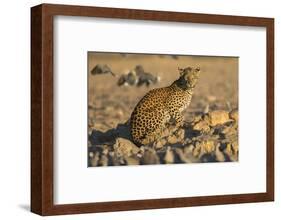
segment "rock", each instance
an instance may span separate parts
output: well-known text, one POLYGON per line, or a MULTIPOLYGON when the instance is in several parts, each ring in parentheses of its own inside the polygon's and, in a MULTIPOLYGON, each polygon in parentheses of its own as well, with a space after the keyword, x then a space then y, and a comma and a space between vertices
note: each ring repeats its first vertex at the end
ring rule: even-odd
POLYGON ((125 159, 123 158, 125 157, 120 157, 122 158, 118 158, 120 165, 125 165, 126 163, 125 159))
POLYGON ((140 65, 138 65, 135 67, 135 71, 138 77, 138 81, 137 86, 141 86, 144 85, 149 86, 149 85, 158 83, 160 81, 160 77, 155 76, 152 74, 148 72, 145 72, 144 68, 140 65))
POLYGON ((191 163, 192 161, 187 158, 185 153, 184 153, 182 149, 178 148, 176 148, 175 151, 176 152, 178 156, 181 161, 182 162, 187 163, 191 163))
POLYGON ((104 111, 107 113, 115 112, 115 107, 110 105, 109 105, 107 106, 106 106, 104 111))
POLYGON ((176 133, 177 138, 182 141, 183 139, 184 141, 185 134, 185 130, 183 129, 178 129, 178 131, 176 133))
POLYGON ((193 150, 193 156, 196 157, 200 157, 204 154, 209 154, 215 151, 215 145, 214 141, 210 140, 205 140, 201 142, 197 141, 195 145, 195 148, 193 150))
MULTIPOLYGON (((191 161, 188 163, 194 163, 199 162, 199 158, 193 156, 193 152, 195 148, 196 147, 192 144, 189 145, 185 147, 184 146, 183 152, 186 159, 186 161, 191 161)), ((195 151, 194 153, 196 154, 195 151)))
POLYGON ((146 147, 142 146, 141 145, 140 150, 136 155, 138 158, 142 158, 146 149, 144 148, 146 147))
POLYGON ((200 161, 204 163, 217 162, 216 157, 212 152, 212 154, 210 153, 206 153, 208 154, 204 154, 200 157, 200 161))
POLYGON ((109 151, 109 155, 111 162, 112 165, 116 166, 120 165, 119 160, 114 151, 110 152, 109 151))
POLYGON ((192 153, 194 157, 199 157, 199 156, 201 152, 201 146, 199 142, 196 142, 194 149, 193 147, 193 152, 192 153))
POLYGON ((223 151, 230 157, 232 156, 232 150, 231 145, 232 144, 228 143, 227 142, 226 147, 223 151))
POLYGON ((125 157, 126 164, 129 165, 139 165, 140 161, 139 163, 139 158, 135 156, 131 157, 125 157))
POLYGON ((204 132, 206 133, 210 131, 210 128, 208 124, 205 120, 202 120, 198 122, 193 126, 193 130, 204 132))
POLYGON ((117 85, 120 86, 129 86, 129 85, 131 86, 136 85, 136 84, 138 80, 137 76, 135 71, 126 71, 125 70, 126 74, 122 74, 119 78, 117 82, 117 85))
POLYGON ((202 141, 201 146, 202 149, 201 150, 202 153, 210 153, 214 151, 215 151, 215 146, 214 141, 210 140, 204 140, 206 141, 202 141))
POLYGON ((120 155, 118 155, 114 152, 111 152, 109 153, 111 161, 110 162, 112 163, 109 163, 115 165, 113 166, 125 165, 126 163, 123 156, 120 157, 120 155))
POLYGON ((227 134, 231 132, 232 129, 231 126, 224 126, 220 128, 219 131, 219 132, 223 134, 227 134))
POLYGON ((89 158, 93 158, 94 157, 94 153, 93 152, 89 152, 89 158))
POLYGON ((235 109, 233 110, 229 113, 229 118, 230 118, 236 121, 237 123, 239 118, 238 111, 239 110, 235 109))
POLYGON ((193 152, 194 148, 195 148, 194 145, 191 144, 185 147, 184 148, 184 154, 187 155, 193 152))
POLYGON ((212 134, 211 137, 212 140, 217 140, 217 142, 220 137, 220 135, 210 133, 212 134))
POLYGON ((124 114, 122 110, 120 109, 119 108, 116 112, 116 117, 120 119, 124 116, 124 114))
POLYGON ((231 121, 231 119, 229 117, 229 113, 226 111, 221 110, 218 110, 210 112, 207 114, 207 118, 210 126, 214 126, 226 123, 227 122, 231 121))
POLYGON ((196 115, 198 116, 195 116, 192 122, 194 124, 202 120, 202 116, 200 115, 196 115))
POLYGON ((107 155, 102 155, 100 159, 98 164, 101 166, 108 166, 108 159, 107 155))
POLYGON ((209 104, 207 104, 204 109, 203 111, 205 114, 209 112, 209 104))
POLYGON ((163 145, 161 141, 157 141, 157 142, 154 146, 155 149, 158 150, 164 147, 163 146, 163 145))
POLYGON ((220 162, 224 162, 225 160, 224 154, 220 151, 219 144, 218 146, 217 144, 215 153, 216 157, 216 160, 220 162))
POLYGON ((143 157, 142 158, 141 163, 144 164, 148 165, 149 164, 160 164, 160 161, 158 156, 155 151, 156 150, 151 149, 147 149, 144 153, 143 157))
POLYGON ((170 135, 170 130, 167 128, 165 128, 162 132, 161 136, 164 137, 166 137, 170 135))
POLYGON ((93 75, 106 74, 108 74, 109 73, 113 75, 114 77, 115 75, 111 70, 106 64, 102 65, 103 64, 98 64, 91 70, 91 74, 93 75))
MULTIPOLYGON (((95 137, 95 132, 98 131, 98 133, 107 131, 109 128, 107 124, 101 123, 92 123, 92 132, 91 136, 94 137, 95 137)), ((109 137, 105 137, 108 138, 112 139, 112 136, 107 136, 109 137)), ((102 139, 100 143, 102 143, 103 140, 102 139)), ((104 136, 103 134, 102 136, 104 136)))
POLYGON ((128 156, 128 157, 132 155, 137 154, 140 150, 135 144, 128 140, 123 138, 118 138, 117 137, 116 142, 113 147, 113 148, 116 153, 118 157, 123 156, 128 156))
POLYGON ((226 101, 226 103, 228 111, 230 111, 232 109, 231 104, 229 101, 226 101))
POLYGON ((122 74, 119 79, 117 84, 118 86, 122 86, 122 85, 126 86, 130 85, 131 86, 136 85, 139 87, 143 85, 150 86, 150 85, 158 83, 160 81, 160 77, 156 76, 153 75, 153 74, 146 72, 145 71, 141 65, 137 65, 134 70, 129 71, 125 71, 125 74, 122 74))
POLYGON ((102 152, 103 155, 108 155, 109 151, 108 147, 105 147, 102 152))
POLYGON ((210 102, 215 102, 217 100, 216 96, 210 95, 207 96, 207 101, 210 102))
POLYGON ((137 153, 140 154, 143 156, 145 152, 147 149, 145 146, 141 146, 140 149, 141 150, 137 153))
POLYGON ((236 143, 236 141, 232 143, 226 143, 226 146, 224 150, 223 151, 229 158, 230 161, 238 161, 238 140, 236 143))
POLYGON ((174 163, 174 155, 173 150, 172 152, 170 145, 167 149, 166 153, 164 157, 164 160, 166 164, 170 164, 174 163))
POLYGON ((166 143, 167 145, 167 140, 163 138, 160 140, 160 141, 163 147, 164 146, 165 146, 166 143))
POLYGON ((233 143, 232 141, 231 147, 232 145, 232 149, 235 155, 236 155, 237 157, 238 153, 239 150, 238 141, 234 141, 233 143))
POLYGON ((178 137, 177 139, 176 135, 170 135, 169 137, 168 135, 167 142, 170 144, 174 144, 179 142, 178 137))
POLYGON ((90 162, 91 166, 96 167, 98 165, 99 159, 99 152, 97 152, 93 155, 89 155, 93 157, 90 157, 90 162))

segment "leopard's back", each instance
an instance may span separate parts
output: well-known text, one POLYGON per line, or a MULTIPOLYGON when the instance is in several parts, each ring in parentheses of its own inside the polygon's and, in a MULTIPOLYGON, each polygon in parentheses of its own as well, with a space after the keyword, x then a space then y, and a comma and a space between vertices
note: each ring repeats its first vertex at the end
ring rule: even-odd
POLYGON ((152 137, 147 137, 152 133, 158 129, 165 121, 169 120, 169 116, 168 112, 165 107, 165 101, 170 93, 169 88, 160 88, 152 90, 148 93, 139 101, 131 115, 130 123, 131 125, 131 132, 134 142, 139 145, 143 144, 147 144, 152 137))

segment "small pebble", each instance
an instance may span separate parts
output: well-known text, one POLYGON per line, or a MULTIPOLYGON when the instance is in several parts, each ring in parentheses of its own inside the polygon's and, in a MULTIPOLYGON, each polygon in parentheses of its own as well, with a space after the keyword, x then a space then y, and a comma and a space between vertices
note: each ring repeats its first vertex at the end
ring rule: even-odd
POLYGON ((208 95, 207 98, 208 102, 215 102, 217 100, 216 96, 210 95, 208 95))

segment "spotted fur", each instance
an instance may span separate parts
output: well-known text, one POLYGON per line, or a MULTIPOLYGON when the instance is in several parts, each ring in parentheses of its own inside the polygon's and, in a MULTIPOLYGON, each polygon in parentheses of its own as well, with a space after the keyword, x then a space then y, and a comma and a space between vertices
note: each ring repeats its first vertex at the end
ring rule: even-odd
POLYGON ((200 70, 199 68, 194 68, 189 67, 184 69, 179 69, 180 73, 180 77, 169 86, 162 88, 154 89, 148 92, 139 102, 136 106, 131 115, 130 123, 131 125, 131 134, 134 142, 138 145, 143 145, 148 144, 156 140, 160 137, 163 130, 172 119, 178 127, 182 124, 183 120, 182 111, 187 108, 190 103, 192 97, 193 91, 198 79, 200 70))

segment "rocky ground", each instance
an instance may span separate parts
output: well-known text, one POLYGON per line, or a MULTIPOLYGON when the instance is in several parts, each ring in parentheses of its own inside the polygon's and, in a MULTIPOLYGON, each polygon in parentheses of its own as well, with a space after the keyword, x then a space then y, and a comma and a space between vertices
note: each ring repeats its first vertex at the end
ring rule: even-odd
POLYGON ((125 56, 115 55, 111 56, 94 54, 89 56, 88 105, 88 166, 103 166, 157 164, 188 163, 213 162, 223 162, 238 161, 238 58, 211 57, 200 57, 188 56, 182 57, 156 56, 152 57, 140 56, 125 56), (202 69, 199 82, 195 89, 191 104, 184 113, 185 124, 177 130, 172 126, 167 127, 159 141, 149 146, 138 147, 132 142, 129 130, 128 120, 133 109, 140 99, 151 89, 170 85, 178 76, 177 67, 198 66, 202 69), (121 87, 117 85, 118 76, 140 64, 148 71, 160 77, 160 81, 157 85, 137 87, 129 86, 121 87), (110 74, 100 75, 91 75, 90 71, 96 64, 107 64, 117 76, 115 77, 110 74))
POLYGON ((164 164, 181 163, 212 162, 223 162, 238 161, 238 110, 233 110, 230 112, 219 110, 196 116, 191 122, 186 122, 181 128, 176 129, 172 125, 164 131, 162 137, 159 141, 148 146, 137 147, 132 141, 129 130, 129 124, 119 124, 116 128, 103 132, 93 130, 89 139, 91 147, 89 147, 89 166, 106 166, 129 165, 164 164))

